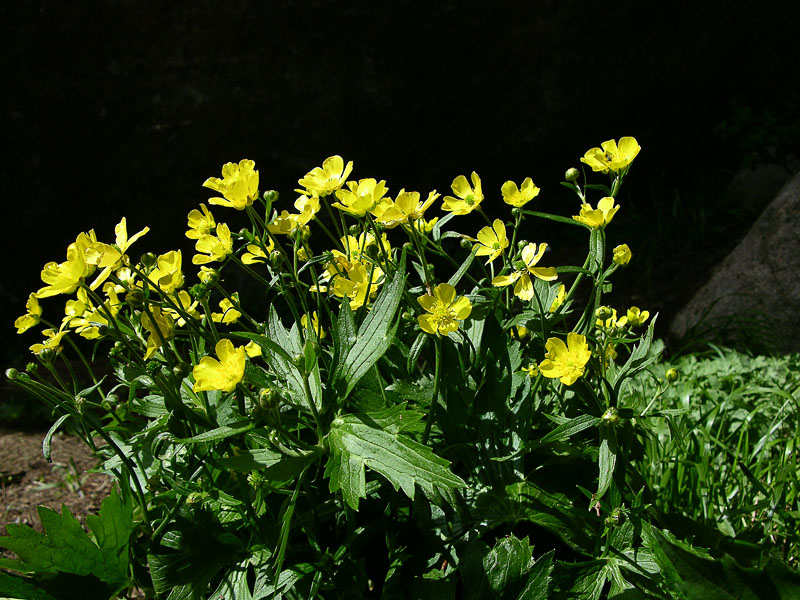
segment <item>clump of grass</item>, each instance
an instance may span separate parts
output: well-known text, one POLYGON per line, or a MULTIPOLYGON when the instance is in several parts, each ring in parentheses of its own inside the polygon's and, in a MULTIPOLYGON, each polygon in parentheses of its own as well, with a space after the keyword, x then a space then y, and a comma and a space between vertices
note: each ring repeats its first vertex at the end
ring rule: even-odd
MULTIPOLYGON (((659 510, 692 518, 710 525, 723 534, 752 549, 779 549, 784 560, 796 567, 800 561, 800 500, 798 496, 800 469, 797 453, 800 441, 800 354, 778 357, 750 356, 727 348, 713 347, 713 356, 689 355, 654 368, 654 375, 663 377, 667 369, 676 368, 680 374, 680 380, 665 390, 655 407, 662 423, 655 427, 653 436, 643 440, 644 452, 639 470, 653 494, 653 502, 659 510)), ((639 391, 647 395, 657 393, 659 380, 641 378, 639 391)))

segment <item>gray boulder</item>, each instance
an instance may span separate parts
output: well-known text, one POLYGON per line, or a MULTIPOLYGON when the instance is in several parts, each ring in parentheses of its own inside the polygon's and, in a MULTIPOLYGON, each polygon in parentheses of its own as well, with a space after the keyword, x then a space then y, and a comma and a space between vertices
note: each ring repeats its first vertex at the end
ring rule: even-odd
POLYGON ((800 351, 800 282, 798 267, 800 252, 800 173, 796 173, 782 188, 734 250, 716 267, 708 281, 676 316, 671 323, 671 335, 681 337, 693 328, 712 334, 728 330, 728 335, 735 329, 737 341, 758 349, 771 346, 782 353, 800 351))

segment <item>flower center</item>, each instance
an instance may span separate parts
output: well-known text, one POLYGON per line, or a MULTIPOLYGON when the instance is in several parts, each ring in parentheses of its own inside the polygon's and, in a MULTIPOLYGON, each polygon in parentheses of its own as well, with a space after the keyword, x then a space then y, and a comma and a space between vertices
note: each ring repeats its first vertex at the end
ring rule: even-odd
POLYGON ((444 329, 450 326, 457 321, 457 319, 454 311, 449 307, 438 307, 433 312, 433 321, 435 322, 437 329, 444 329))

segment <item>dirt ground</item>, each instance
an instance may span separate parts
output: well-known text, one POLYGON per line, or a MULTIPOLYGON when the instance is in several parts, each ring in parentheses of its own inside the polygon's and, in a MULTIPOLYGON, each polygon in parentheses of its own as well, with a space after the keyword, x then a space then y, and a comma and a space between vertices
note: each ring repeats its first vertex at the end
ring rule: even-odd
POLYGON ((99 463, 92 455, 90 450, 78 439, 69 436, 57 434, 53 437, 51 448, 52 463, 47 463, 42 454, 42 441, 45 435, 45 431, 19 431, 0 428, 0 527, 0 535, 5 535, 5 525, 13 523, 30 525, 42 532, 42 527, 36 507, 42 505, 60 512, 63 503, 84 524, 85 515, 99 512, 101 501, 110 494, 111 482, 108 476, 98 473, 87 473, 99 463))

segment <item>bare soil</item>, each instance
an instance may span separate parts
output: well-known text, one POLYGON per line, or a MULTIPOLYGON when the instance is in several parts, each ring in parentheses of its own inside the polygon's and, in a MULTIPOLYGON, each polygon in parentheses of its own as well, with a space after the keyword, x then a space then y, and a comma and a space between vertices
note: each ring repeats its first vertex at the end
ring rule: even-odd
POLYGON ((42 453, 42 441, 45 435, 44 431, 22 431, 0 428, 0 527, 0 535, 5 534, 5 525, 12 523, 29 525, 42 532, 42 527, 36 506, 45 506, 61 513, 63 504, 85 525, 85 515, 99 512, 101 502, 111 492, 111 479, 103 473, 89 473, 98 463, 87 446, 77 438, 57 433, 52 440, 51 464, 45 460, 42 453))

